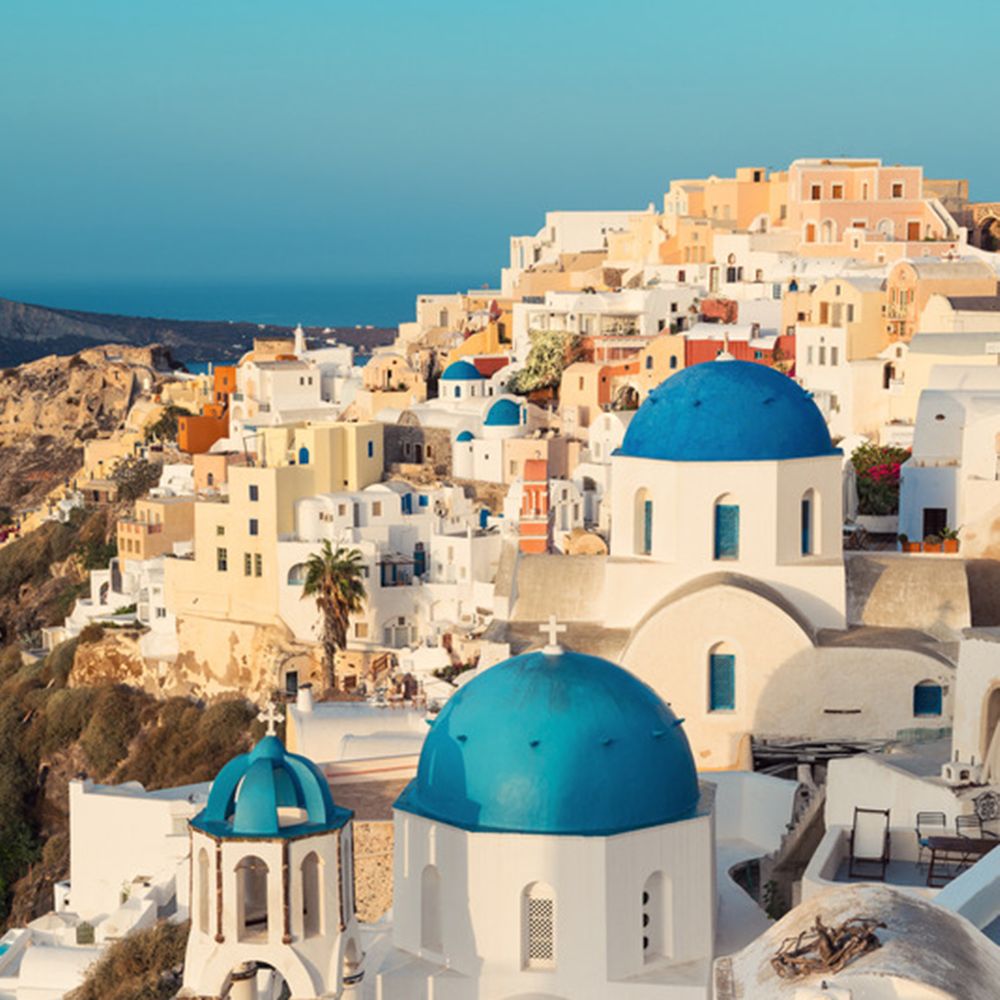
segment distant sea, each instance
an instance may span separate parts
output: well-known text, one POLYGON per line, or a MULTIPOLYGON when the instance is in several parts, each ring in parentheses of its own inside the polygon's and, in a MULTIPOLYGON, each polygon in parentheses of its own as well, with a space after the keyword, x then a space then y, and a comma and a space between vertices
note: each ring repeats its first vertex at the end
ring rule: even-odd
POLYGON ((485 280, 496 281, 497 275, 418 275, 379 280, 216 282, 143 282, 41 283, 0 281, 0 297, 61 309, 167 319, 242 321, 280 325, 333 326, 367 325, 389 327, 415 319, 415 301, 418 294, 462 292, 482 286, 485 280))

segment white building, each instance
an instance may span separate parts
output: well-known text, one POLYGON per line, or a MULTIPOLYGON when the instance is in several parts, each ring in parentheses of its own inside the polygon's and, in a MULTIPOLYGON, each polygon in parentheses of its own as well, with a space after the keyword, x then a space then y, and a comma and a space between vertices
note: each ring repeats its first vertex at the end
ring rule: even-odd
POLYGON ((920 394, 911 458, 901 467, 900 514, 899 531, 916 540, 939 534, 946 528, 958 530, 965 555, 994 557, 1000 553, 1000 376, 998 367, 956 366, 938 366, 931 371, 930 386, 920 394))

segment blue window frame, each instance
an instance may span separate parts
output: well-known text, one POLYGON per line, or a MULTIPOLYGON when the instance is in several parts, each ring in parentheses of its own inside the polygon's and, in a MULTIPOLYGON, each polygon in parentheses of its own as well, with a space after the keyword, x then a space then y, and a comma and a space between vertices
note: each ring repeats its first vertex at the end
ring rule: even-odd
POLYGON ((310 454, 307 447, 304 446, 299 448, 298 457, 298 465, 309 465, 310 454))
POLYGON ((653 501, 646 499, 643 505, 643 554, 650 554, 652 550, 653 530, 653 501))
POLYGON ((429 498, 427 494, 419 494, 419 507, 427 507, 429 504, 429 498))
POLYGON ((740 510, 738 505, 730 504, 717 504, 715 508, 715 523, 714 556, 715 560, 738 559, 739 555, 739 518, 740 510))
POLYGON ((813 544, 812 541, 812 503, 810 498, 803 498, 801 502, 801 555, 808 555, 812 553, 813 544))
POLYGON ((709 698, 711 711, 726 711, 735 709, 735 654, 713 653, 710 656, 709 698))
POLYGON ((259 529, 258 520, 255 518, 250 518, 249 521, 249 534, 252 536, 257 536, 259 533, 258 527, 259 529))
POLYGON ((249 487, 249 500, 254 502, 258 501, 259 497, 259 490, 257 484, 250 484, 249 487))
POLYGON ((913 713, 915 717, 941 716, 943 705, 943 693, 941 685, 932 682, 926 681, 915 685, 913 693, 913 713))
POLYGON ((373 441, 368 441, 367 446, 367 454, 368 458, 373 458, 374 454, 374 445, 373 441))
POLYGON ((412 514, 412 494, 407 493, 401 496, 401 505, 402 513, 407 514, 412 514))
POLYGON ((646 356, 645 366, 648 371, 653 368, 653 356, 646 356))

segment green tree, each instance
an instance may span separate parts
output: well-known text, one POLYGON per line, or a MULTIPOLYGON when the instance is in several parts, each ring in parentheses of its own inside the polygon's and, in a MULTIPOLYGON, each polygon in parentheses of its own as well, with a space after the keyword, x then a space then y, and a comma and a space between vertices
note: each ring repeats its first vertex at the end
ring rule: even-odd
POLYGON ((580 357, 580 337, 561 331, 530 331, 531 345, 523 367, 512 375, 507 385, 508 390, 516 394, 525 395, 531 392, 559 387, 564 369, 580 357))
POLYGON ((178 430, 178 417, 191 415, 189 410, 181 406, 170 404, 164 410, 157 420, 146 427, 144 433, 144 439, 147 443, 153 440, 166 441, 176 441, 178 430))
POLYGON ((119 500, 134 501, 145 495, 158 484, 163 464, 151 462, 141 456, 131 455, 117 461, 110 478, 117 484, 119 500))
POLYGON ((302 597, 313 597, 322 617, 323 675, 325 692, 336 689, 335 664, 336 650, 345 648, 350 615, 361 610, 367 595, 363 579, 362 555, 357 549, 348 549, 338 546, 335 551, 326 539, 320 551, 309 557, 302 597))

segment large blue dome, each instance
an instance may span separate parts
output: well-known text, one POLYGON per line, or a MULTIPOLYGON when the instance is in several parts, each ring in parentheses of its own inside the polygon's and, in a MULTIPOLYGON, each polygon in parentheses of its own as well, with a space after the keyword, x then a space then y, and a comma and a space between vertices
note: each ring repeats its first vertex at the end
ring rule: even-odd
POLYGON ((216 837, 278 837, 297 836, 339 828, 350 818, 351 812, 335 805, 326 778, 317 766, 306 757, 289 753, 275 735, 268 735, 263 738, 251 752, 238 755, 223 767, 213 782, 205 808, 190 821, 193 827, 216 837))
POLYGON ((546 653, 539 651, 516 656, 482 672, 453 695, 431 727, 421 754, 417 775, 396 802, 396 808, 468 830, 559 835, 609 835, 666 823, 694 815, 700 797, 695 764, 680 721, 654 691, 625 670, 605 660, 573 652, 546 653))
POLYGON ((497 401, 491 406, 484 422, 484 426, 517 426, 521 424, 522 416, 521 406, 512 400, 504 398, 497 401))
POLYGON ((789 377, 765 365, 729 359, 700 363, 673 375, 652 391, 630 422, 618 455, 676 461, 750 461, 792 459, 837 454, 822 414, 808 394, 789 377))

